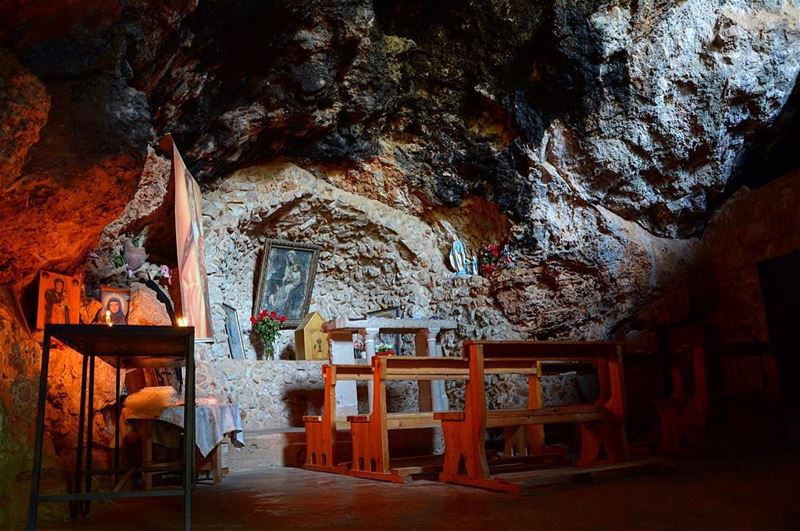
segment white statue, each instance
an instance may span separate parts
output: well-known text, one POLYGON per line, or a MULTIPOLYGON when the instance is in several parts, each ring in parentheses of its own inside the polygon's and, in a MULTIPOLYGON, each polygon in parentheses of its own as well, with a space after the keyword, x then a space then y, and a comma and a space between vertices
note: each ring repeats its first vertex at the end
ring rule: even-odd
POLYGON ((467 275, 467 259, 463 244, 459 239, 455 239, 452 246, 449 256, 450 265, 456 273, 457 276, 462 276, 467 275))

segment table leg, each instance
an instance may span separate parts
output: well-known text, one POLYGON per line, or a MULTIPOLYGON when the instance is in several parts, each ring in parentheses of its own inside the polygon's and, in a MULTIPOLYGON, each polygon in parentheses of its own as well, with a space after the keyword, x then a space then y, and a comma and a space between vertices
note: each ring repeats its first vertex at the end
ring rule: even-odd
POLYGON ((120 405, 121 383, 121 357, 117 356, 116 376, 115 399, 115 434, 114 457, 114 484, 117 485, 119 481, 120 463, 120 423, 121 409, 120 405))
MULTIPOLYGON (((87 414, 87 442, 86 446, 87 450, 86 461, 85 484, 85 493, 91 493, 92 489, 93 446, 93 422, 95 410, 94 409, 95 363, 96 358, 94 354, 89 354, 89 374, 87 414)), ((90 500, 84 501, 84 516, 88 516, 91 504, 90 500)))
POLYGON ((36 433, 30 498, 27 527, 29 531, 35 531, 37 516, 41 475, 42 456, 45 420, 44 416, 46 404, 49 359, 50 349, 50 334, 46 326, 43 340, 42 363, 40 374, 40 381, 37 412, 36 427, 36 433))
MULTIPOLYGON (((83 456, 84 431, 86 416, 86 398, 87 386, 88 356, 83 355, 82 358, 82 363, 79 418, 77 443, 76 446, 76 462, 74 476, 74 491, 76 494, 81 492, 83 456)), ((79 502, 70 502, 70 513, 73 520, 79 516, 79 508, 82 504, 79 502)))
POLYGON ((185 470, 183 479, 184 497, 184 529, 187 531, 191 530, 191 503, 192 489, 195 481, 194 466, 195 438, 195 371, 194 348, 194 336, 193 332, 187 337, 187 346, 186 373, 184 389, 185 402, 184 407, 184 466, 185 470))

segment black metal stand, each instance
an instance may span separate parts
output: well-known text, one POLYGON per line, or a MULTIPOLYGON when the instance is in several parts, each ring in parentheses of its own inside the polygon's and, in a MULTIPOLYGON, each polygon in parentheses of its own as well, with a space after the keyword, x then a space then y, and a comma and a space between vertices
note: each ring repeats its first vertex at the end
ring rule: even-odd
POLYGON ((88 515, 91 500, 163 496, 184 496, 184 529, 189 531, 191 519, 191 497, 194 480, 195 417, 195 386, 194 331, 192 327, 182 328, 143 326, 46 325, 44 333, 31 492, 28 519, 28 530, 35 530, 39 503, 57 501, 69 503, 72 518, 88 515), (95 367, 97 357, 115 367, 115 443, 112 473, 117 486, 120 479, 120 418, 121 368, 185 366, 183 461, 182 488, 133 491, 92 492, 92 477, 102 472, 92 469, 95 367), (83 354, 76 464, 70 493, 62 495, 40 495, 41 475, 50 352, 53 338, 83 354))

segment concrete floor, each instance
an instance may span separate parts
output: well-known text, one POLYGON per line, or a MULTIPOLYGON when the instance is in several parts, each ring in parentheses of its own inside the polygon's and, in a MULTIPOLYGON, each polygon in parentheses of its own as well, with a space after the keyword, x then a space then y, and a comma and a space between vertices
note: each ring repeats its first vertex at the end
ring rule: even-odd
MULTIPOLYGON (((194 494, 193 530, 249 529, 463 529, 725 529, 800 529, 800 446, 783 445, 773 449, 740 449, 712 458, 680 460, 672 472, 646 475, 640 474, 593 483, 575 483, 543 488, 518 498, 423 480, 407 485, 396 485, 287 468, 258 470, 227 477, 221 486, 199 485, 194 494)), ((88 520, 51 526, 44 529, 139 530, 180 529, 181 505, 176 499, 136 499, 113 503, 96 503, 88 520)))

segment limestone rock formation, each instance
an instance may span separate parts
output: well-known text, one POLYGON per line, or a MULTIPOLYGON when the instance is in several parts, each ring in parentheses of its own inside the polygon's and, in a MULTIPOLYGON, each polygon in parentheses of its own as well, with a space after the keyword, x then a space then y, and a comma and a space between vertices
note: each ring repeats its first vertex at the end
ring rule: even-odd
POLYGON ((172 326, 172 321, 164 304, 158 300, 155 292, 144 285, 139 283, 134 283, 131 287, 131 294, 127 319, 128 325, 168 326, 172 326))
MULTIPOLYGON (((171 133, 203 188, 206 246, 216 343, 203 353, 207 388, 238 398, 252 427, 284 425, 318 402, 316 364, 257 364, 246 336, 247 363, 228 361, 220 302, 235 304, 244 323, 252 308, 259 252, 266 238, 279 237, 324 245, 311 305, 328 317, 398 305, 409 315, 454 317, 462 326, 443 346, 452 353, 464 337, 606 338, 635 325, 697 321, 724 323, 760 338, 764 327, 749 309, 734 320, 727 309, 757 297, 750 261, 783 252, 796 244, 797 223, 778 236, 796 196, 793 176, 768 183, 796 166, 792 143, 799 133, 800 8, 796 0, 766 1, 491 0, 445 2, 380 0, 212 1, 93 0, 86 2, 15 2, 0 4, 0 279, 28 292, 39 268, 84 273, 89 291, 109 280, 125 282, 124 272, 109 272, 108 259, 127 235, 147 234, 147 252, 160 257, 169 251, 169 162, 154 150, 159 137, 171 133), (463 240, 473 255, 483 244, 510 241, 517 267, 485 278, 453 279, 444 259, 455 236, 463 240)), ((36 372, 1 360, 5 384, 36 372)), ((52 400, 66 409, 66 390, 57 387, 52 400)), ((57 449, 69 427, 52 425, 57 449)), ((503 396, 513 397, 513 386, 500 386, 503 396)))

